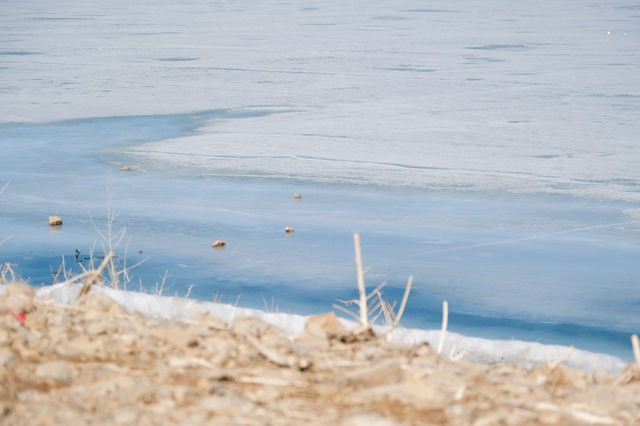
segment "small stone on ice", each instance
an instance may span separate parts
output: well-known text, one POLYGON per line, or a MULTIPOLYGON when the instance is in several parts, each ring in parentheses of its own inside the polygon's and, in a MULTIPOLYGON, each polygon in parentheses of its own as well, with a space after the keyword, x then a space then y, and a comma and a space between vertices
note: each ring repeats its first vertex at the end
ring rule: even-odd
POLYGON ((56 216, 49 216, 49 226, 58 226, 62 225, 62 220, 60 217, 56 216))
POLYGON ((217 248, 226 246, 226 242, 221 240, 216 240, 213 244, 212 242, 212 247, 217 248))
POLYGON ((296 231, 293 228, 289 227, 285 227, 285 232, 288 233, 293 233, 296 231))
POLYGON ((300 199, 301 197, 301 196, 300 192, 295 192, 294 197, 296 199, 300 199))
POLYGON ((121 170, 124 171, 131 171, 131 168, 127 166, 124 167, 123 166, 121 170))

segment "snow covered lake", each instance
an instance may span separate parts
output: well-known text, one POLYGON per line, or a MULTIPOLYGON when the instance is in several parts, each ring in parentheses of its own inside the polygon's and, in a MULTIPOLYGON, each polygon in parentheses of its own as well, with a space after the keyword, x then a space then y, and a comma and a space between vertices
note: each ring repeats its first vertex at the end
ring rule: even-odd
POLYGON ((631 359, 629 335, 640 330, 640 147, 640 8, 632 2, 541 2, 526 6, 505 2, 382 2, 371 5, 337 2, 196 2, 171 4, 149 1, 104 5, 92 2, 41 2, 38 6, 12 1, 4 3, 0 35, 0 129, 0 185, 11 182, 0 198, 0 241, 0 261, 16 264, 16 271, 35 284, 49 283, 62 258, 77 270, 74 253, 78 248, 81 260, 100 240, 92 222, 104 230, 108 205, 116 215, 115 228, 127 227, 128 263, 149 259, 131 273, 149 289, 168 271, 166 292, 184 294, 193 283, 192 297, 211 301, 216 292, 224 301, 250 307, 272 306, 302 314, 328 311, 334 301, 355 296, 352 232, 360 232, 369 287, 388 281, 384 296, 399 301, 408 275, 416 283, 402 324, 418 328, 439 328, 442 299, 450 301, 450 330, 474 336, 563 344, 631 359), (63 216, 63 228, 50 234, 47 215, 63 216), (221 251, 209 247, 216 238, 228 241, 221 251), (286 236, 285 225, 297 231, 286 236))

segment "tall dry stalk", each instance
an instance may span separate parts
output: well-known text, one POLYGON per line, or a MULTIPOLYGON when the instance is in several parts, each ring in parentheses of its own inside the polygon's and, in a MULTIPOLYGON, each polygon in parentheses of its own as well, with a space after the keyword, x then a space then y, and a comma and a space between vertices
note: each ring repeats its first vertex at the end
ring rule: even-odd
POLYGON ((413 281, 413 276, 409 277, 400 307, 397 313, 395 312, 396 302, 392 304, 383 299, 381 289, 388 283, 384 282, 367 294, 364 279, 364 271, 362 261, 361 246, 359 234, 354 233, 354 246, 359 298, 351 300, 342 300, 338 299, 338 301, 346 306, 354 305, 358 307, 358 314, 345 307, 334 304, 334 308, 343 312, 354 318, 360 325, 358 332, 370 329, 381 316, 384 316, 384 324, 392 328, 398 327, 406 305, 411 289, 413 281))
POLYGON ((442 351, 447 330, 448 322, 448 303, 447 301, 443 301, 443 305, 442 326, 441 335, 439 341, 437 349, 437 353, 441 355, 442 351))
POLYGON ((364 273, 362 265, 361 247, 360 242, 360 237, 358 233, 354 233, 354 244, 357 273, 357 277, 359 296, 360 296, 359 300, 360 326, 364 328, 369 326, 368 316, 367 295, 364 280, 364 273))

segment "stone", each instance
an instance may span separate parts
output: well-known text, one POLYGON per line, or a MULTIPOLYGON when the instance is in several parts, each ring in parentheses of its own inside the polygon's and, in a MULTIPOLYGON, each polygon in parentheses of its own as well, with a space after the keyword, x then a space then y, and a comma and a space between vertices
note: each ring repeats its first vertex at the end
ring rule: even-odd
POLYGON ((312 316, 306 321, 305 330, 307 333, 325 337, 330 336, 340 335, 345 333, 345 330, 334 312, 329 312, 321 315, 312 316))
POLYGON ((61 218, 57 216, 49 216, 49 226, 59 226, 63 223, 61 218))
POLYGON ((30 285, 23 283, 13 283, 8 285, 7 285, 5 294, 0 303, 2 307, 1 311, 10 310, 17 314, 23 313, 25 314, 33 312, 35 308, 34 298, 35 296, 35 290, 30 285))
POLYGON ((345 378, 346 382, 354 386, 370 387, 396 383, 401 382, 404 378, 404 373, 400 365, 396 362, 393 361, 382 364, 357 370, 349 374, 345 378))
POLYGON ((226 246, 226 242, 222 240, 216 240, 213 244, 212 242, 212 247, 217 248, 225 247, 226 246))
POLYGON ((290 344, 291 351, 300 355, 311 355, 320 351, 328 350, 329 346, 329 340, 324 337, 326 336, 320 336, 316 334, 307 333, 303 333, 295 337, 295 341, 290 344))
POLYGON ((74 381, 77 374, 77 368, 72 364, 65 361, 50 361, 40 364, 35 371, 35 377, 40 381, 56 385, 67 385, 74 381))
MULTIPOLYGON (((9 296, 5 297, 2 304, 4 308, 18 315, 22 314, 26 314, 32 312, 35 308, 35 306, 32 299, 26 298, 21 295, 17 296, 9 296)), ((19 321, 24 322, 25 318, 23 317, 19 321)))
POLYGON ((245 317, 238 317, 233 320, 230 327, 233 332, 242 335, 248 335, 259 339, 268 334, 285 334, 284 331, 258 318, 249 316, 245 317))
POLYGON ((36 293, 33 287, 28 284, 24 283, 11 283, 6 286, 5 296, 19 295, 23 295, 32 298, 36 297, 36 293))
POLYGON ((354 414, 346 417, 343 421, 338 424, 341 426, 398 426, 401 424, 391 420, 372 413, 364 413, 360 414, 354 414))
POLYGON ((294 198, 297 199, 301 199, 301 195, 300 192, 295 192, 294 194, 294 198))
POLYGON ((112 314, 126 314, 127 312, 125 308, 107 295, 100 292, 91 292, 79 298, 75 305, 88 310, 92 310, 112 314))
POLYGON ((126 172, 131 171, 131 168, 127 166, 123 167, 122 167, 121 171, 125 171, 126 172))
POLYGON ((289 233, 293 233, 296 231, 293 228, 289 227, 285 227, 285 233, 291 234, 289 233))
POLYGON ((9 348, 3 347, 1 348, 0 349, 0 368, 5 368, 10 369, 12 366, 14 362, 14 357, 13 353, 9 348))
POLYGON ((189 320, 206 323, 206 325, 210 326, 214 328, 219 328, 223 329, 227 328, 226 322, 221 318, 215 315, 205 312, 199 312, 192 316, 189 320))

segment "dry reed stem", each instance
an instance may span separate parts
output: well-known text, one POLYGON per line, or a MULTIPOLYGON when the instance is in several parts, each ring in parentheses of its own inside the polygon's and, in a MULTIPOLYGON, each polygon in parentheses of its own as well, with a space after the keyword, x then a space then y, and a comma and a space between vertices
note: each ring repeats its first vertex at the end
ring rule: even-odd
POLYGON ((244 338, 261 354, 267 359, 277 365, 281 367, 291 367, 294 365, 295 361, 279 354, 263 345, 259 340, 252 336, 248 335, 244 338))
POLYGON ((1 194, 5 191, 8 186, 10 182, 11 181, 7 181, 0 190, 0 194, 1 194))
POLYGON ((5 263, 0 270, 0 284, 8 282, 6 279, 7 274, 11 274, 11 282, 15 282, 15 274, 12 268, 10 263, 5 263))
POLYGON ((571 346, 557 358, 554 360, 550 362, 548 362, 548 367, 552 370, 554 369, 569 357, 574 350, 574 346, 571 346))
POLYGON ((358 287, 360 298, 360 323, 363 328, 367 327, 369 323, 368 319, 367 304, 367 297, 365 285, 364 280, 364 274, 362 264, 360 237, 358 233, 354 233, 354 242, 355 256, 357 272, 358 287))
POLYGON ((636 365, 640 370, 640 343, 637 335, 633 334, 631 337, 632 346, 634 357, 636 364, 636 365))
POLYGON ((188 289, 184 297, 186 299, 188 299, 194 286, 193 282, 188 288, 188 289))
POLYGON ((113 252, 109 252, 105 257, 100 265, 97 270, 89 272, 78 295, 76 299, 77 300, 82 296, 88 293, 91 289, 92 285, 98 282, 101 276, 103 271, 113 256, 113 252))
POLYGON ((443 301, 443 308, 442 329, 441 334, 438 345, 437 349, 437 353, 441 355, 443 347, 446 333, 448 324, 448 303, 447 301, 443 301))
POLYGON ((395 327, 397 327, 404 312, 404 311, 408 298, 411 288, 413 280, 413 276, 410 276, 408 280, 400 307, 395 319, 394 326, 395 327))

